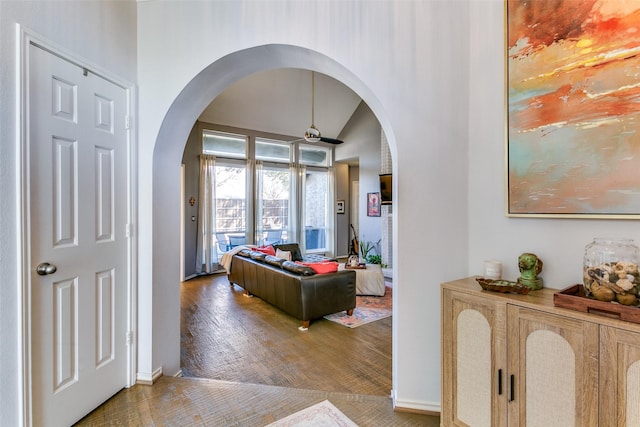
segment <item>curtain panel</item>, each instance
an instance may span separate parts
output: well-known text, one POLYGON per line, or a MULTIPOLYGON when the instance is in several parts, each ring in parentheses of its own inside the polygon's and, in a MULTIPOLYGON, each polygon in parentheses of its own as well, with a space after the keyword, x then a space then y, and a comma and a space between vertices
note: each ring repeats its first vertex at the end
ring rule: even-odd
POLYGON ((209 155, 200 155, 199 208, 196 265, 196 273, 201 274, 205 273, 209 274, 221 269, 218 260, 217 241, 215 233, 216 229, 215 163, 215 156, 209 155))

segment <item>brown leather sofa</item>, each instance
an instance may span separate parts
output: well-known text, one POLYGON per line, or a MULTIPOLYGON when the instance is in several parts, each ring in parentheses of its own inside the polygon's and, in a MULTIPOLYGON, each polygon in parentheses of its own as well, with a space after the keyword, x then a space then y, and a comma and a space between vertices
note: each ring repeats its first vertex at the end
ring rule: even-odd
POLYGON ((301 321, 301 330, 306 330, 312 320, 321 318, 325 315, 339 312, 344 310, 351 316, 356 305, 356 275, 354 271, 348 270, 325 274, 316 274, 310 267, 302 266, 291 261, 286 261, 263 253, 247 250, 243 250, 233 256, 231 267, 228 277, 230 282, 244 288, 247 294, 256 296, 301 321))

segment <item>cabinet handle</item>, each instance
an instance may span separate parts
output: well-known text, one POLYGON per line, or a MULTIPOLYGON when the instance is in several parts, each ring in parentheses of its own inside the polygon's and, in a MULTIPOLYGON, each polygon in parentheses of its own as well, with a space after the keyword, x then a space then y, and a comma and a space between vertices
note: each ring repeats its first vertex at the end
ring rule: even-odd
POLYGON ((510 377, 510 401, 514 401, 515 399, 514 394, 515 396, 514 388, 515 390, 515 376, 512 374, 510 377))
POLYGON ((502 395, 503 390, 502 379, 502 369, 499 369, 498 372, 498 395, 502 395))

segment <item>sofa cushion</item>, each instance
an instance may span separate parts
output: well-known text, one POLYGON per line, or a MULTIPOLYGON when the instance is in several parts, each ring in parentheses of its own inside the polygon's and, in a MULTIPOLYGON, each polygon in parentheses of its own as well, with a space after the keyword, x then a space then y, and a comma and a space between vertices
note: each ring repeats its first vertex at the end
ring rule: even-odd
POLYGON ((277 256, 266 255, 264 259, 264 262, 268 264, 282 268, 282 264, 287 260, 281 258, 275 257, 277 256))
POLYGON ((239 251, 238 250, 237 254, 244 257, 250 257, 251 250, 247 249, 243 249, 239 251))
POLYGON ((281 244, 273 245, 276 250, 279 249, 283 251, 287 251, 291 252, 291 261, 302 261, 303 259, 298 243, 289 243, 285 244, 281 244))
POLYGON ((316 274, 314 270, 308 266, 302 265, 292 261, 286 261, 282 263, 282 268, 293 273, 305 276, 311 276, 316 274))
POLYGON ((251 251, 250 254, 250 258, 260 261, 264 260, 264 259, 267 255, 264 253, 257 251, 251 251))
POLYGON ((304 262, 297 262, 298 264, 307 266, 311 268, 318 274, 322 274, 333 273, 338 271, 338 262, 332 261, 327 261, 323 262, 314 262, 310 263, 304 262))

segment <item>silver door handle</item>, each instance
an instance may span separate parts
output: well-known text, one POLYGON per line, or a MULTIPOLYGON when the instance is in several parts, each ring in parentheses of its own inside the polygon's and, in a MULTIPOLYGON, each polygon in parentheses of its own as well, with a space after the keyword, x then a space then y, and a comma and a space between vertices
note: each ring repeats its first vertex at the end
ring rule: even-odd
POLYGON ((40 264, 39 264, 36 269, 37 274, 42 275, 46 275, 55 273, 57 271, 57 267, 55 265, 47 263, 48 262, 44 262, 40 264))

